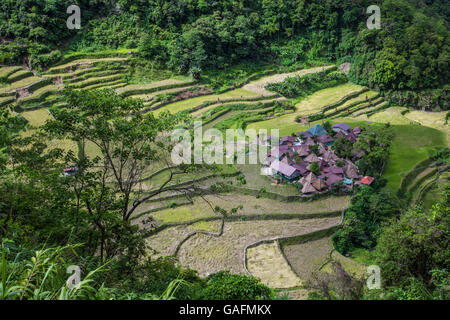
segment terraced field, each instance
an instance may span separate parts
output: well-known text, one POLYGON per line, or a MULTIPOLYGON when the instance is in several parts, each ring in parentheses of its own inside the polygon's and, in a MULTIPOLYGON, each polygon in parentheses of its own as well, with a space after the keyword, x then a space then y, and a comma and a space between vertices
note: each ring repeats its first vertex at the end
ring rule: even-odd
POLYGON ((248 248, 246 254, 248 271, 267 285, 273 288, 284 288, 282 289, 297 287, 303 284, 301 280, 293 271, 283 255, 275 240, 274 242, 264 243, 254 247, 248 248))
POLYGON ((362 91, 364 87, 350 83, 346 84, 341 85, 331 88, 329 88, 318 91, 307 97, 296 105, 296 111, 293 113, 274 118, 266 121, 257 122, 249 124, 247 128, 256 130, 263 129, 269 130, 273 128, 279 128, 279 132, 281 136, 285 135, 289 135, 293 132, 298 132, 301 125, 295 121, 298 116, 305 117, 320 112, 323 107, 336 102, 350 94, 362 91))
MULTIPOLYGON (((180 263, 193 269, 198 271, 200 275, 204 276, 222 270, 229 270, 234 273, 245 273, 244 264, 245 259, 244 250, 248 245, 261 240, 282 236, 292 236, 328 228, 339 223, 340 217, 333 218, 303 219, 281 220, 248 221, 226 222, 223 233, 220 237, 202 234, 196 234, 183 243, 178 254, 180 263)), ((273 266, 274 270, 278 266, 273 266)))
MULTIPOLYGON (((322 71, 327 66, 268 76, 250 82, 241 87, 215 95, 207 85, 186 77, 172 77, 143 84, 129 84, 126 76, 129 59, 125 57, 91 58, 80 58, 51 68, 39 77, 20 67, 0 67, 0 78, 0 106, 13 103, 34 128, 23 134, 31 134, 51 116, 48 107, 64 103, 59 91, 65 87, 80 89, 114 88, 121 96, 144 99, 144 112, 152 112, 157 115, 164 111, 175 112, 189 111, 192 117, 203 121, 206 128, 279 129, 282 136, 305 130, 317 123, 328 120, 332 123, 345 122, 353 126, 363 125, 369 122, 390 123, 395 133, 391 157, 385 171, 389 189, 398 190, 404 176, 428 156, 430 147, 448 145, 450 132, 443 113, 427 113, 389 105, 376 92, 355 84, 349 83, 318 91, 299 101, 282 97, 265 89, 267 83, 283 81, 286 77, 322 71), (318 115, 324 118, 317 121, 295 122, 298 117, 307 119, 318 115)), ((272 185, 267 177, 260 174, 260 165, 222 165, 222 176, 208 172, 198 172, 186 175, 172 183, 177 184, 200 178, 197 186, 206 188, 218 182, 227 184, 230 190, 225 193, 187 199, 175 193, 162 194, 159 199, 145 203, 135 212, 132 223, 148 229, 155 227, 157 231, 147 238, 147 243, 152 249, 151 255, 176 255, 182 265, 195 269, 203 276, 225 269, 235 273, 251 273, 273 288, 298 290, 292 295, 305 298, 305 290, 300 288, 314 271, 321 267, 323 272, 329 272, 330 267, 328 261, 331 257, 342 262, 345 268, 357 274, 361 273, 361 265, 335 253, 330 254, 332 248, 328 233, 318 238, 307 238, 314 232, 325 232, 339 224, 341 211, 349 206, 350 197, 329 197, 311 201, 286 201, 291 196, 298 196, 298 190, 292 185, 272 185), (216 206, 229 211, 239 209, 225 218, 214 210, 216 206), (245 183, 235 177, 239 173, 245 179, 245 183), (273 240, 289 237, 295 240, 273 240)), ((433 167, 419 172, 408 190, 416 193, 423 189, 415 186, 428 185, 428 178, 432 179, 433 167)), ((168 172, 163 171, 142 183, 143 189, 154 190, 167 176, 168 172)), ((78 146, 72 141, 53 140, 49 145, 76 151, 78 146)), ((90 155, 99 153, 93 146, 88 146, 90 155)))

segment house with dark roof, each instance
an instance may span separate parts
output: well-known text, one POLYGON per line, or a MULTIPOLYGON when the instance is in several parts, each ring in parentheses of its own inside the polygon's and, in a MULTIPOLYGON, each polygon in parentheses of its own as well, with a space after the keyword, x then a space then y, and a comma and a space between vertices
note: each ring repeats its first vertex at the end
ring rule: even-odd
POLYGON ((308 175, 309 171, 303 164, 295 164, 293 165, 292 166, 299 171, 302 176, 308 175))
POLYGON ((295 142, 295 138, 291 136, 285 136, 280 139, 280 145, 291 145, 295 142))
POLYGON ((343 168, 335 166, 330 166, 332 167, 327 167, 322 170, 326 173, 331 173, 337 175, 343 175, 344 173, 344 172, 343 168))
POLYGON ((304 139, 308 138, 308 137, 312 138, 313 136, 314 135, 310 132, 306 131, 302 132, 297 132, 296 134, 299 138, 304 139))
POLYGON ((358 126, 359 127, 355 127, 352 131, 354 134, 358 136, 362 131, 362 127, 358 126))
POLYGON ((308 156, 310 152, 308 145, 304 144, 297 146, 293 146, 292 149, 295 152, 301 157, 308 156))
POLYGON ((319 166, 321 171, 328 167, 329 165, 329 163, 322 159, 318 161, 319 166))
POLYGON ((283 146, 277 146, 273 147, 267 155, 267 156, 275 158, 280 159, 284 156, 285 153, 289 151, 289 146, 285 145, 281 145, 283 146))
POLYGON ((336 137, 334 138, 343 137, 352 142, 354 142, 353 143, 357 141, 357 136, 351 131, 347 133, 343 131, 339 131, 335 136, 336 137))
POLYGON ((320 176, 318 177, 324 180, 328 187, 330 187, 334 184, 338 182, 343 180, 343 178, 341 176, 334 174, 330 172, 331 173, 327 173, 320 176))
POLYGON ((319 136, 317 139, 318 142, 325 144, 328 146, 331 146, 334 142, 333 138, 329 136, 326 134, 319 136))
POLYGON ((344 123, 337 123, 332 126, 333 131, 338 132, 343 132, 347 133, 352 129, 348 124, 344 123))

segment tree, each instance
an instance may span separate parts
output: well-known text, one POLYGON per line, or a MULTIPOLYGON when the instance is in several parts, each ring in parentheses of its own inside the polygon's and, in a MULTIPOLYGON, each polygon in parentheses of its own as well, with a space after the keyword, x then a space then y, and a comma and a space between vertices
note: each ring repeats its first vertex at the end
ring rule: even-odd
POLYGON ((43 128, 49 136, 73 140, 81 146, 78 155, 70 154, 66 157, 67 165, 75 165, 78 169, 71 180, 77 199, 77 216, 82 209, 86 211, 82 214, 97 228, 101 260, 111 257, 125 250, 129 253, 141 247, 124 246, 120 243, 132 242, 137 227, 132 227, 129 222, 131 216, 142 203, 164 192, 193 190, 188 186, 170 185, 175 176, 185 173, 188 167, 182 165, 177 167, 170 163, 170 142, 159 133, 171 131, 184 117, 177 115, 163 114, 157 119, 151 114, 141 115, 142 102, 134 99, 124 99, 110 90, 101 91, 66 91, 66 98, 69 106, 54 110, 54 120, 48 121, 43 128), (169 174, 150 190, 146 189, 144 181, 156 176, 164 168, 169 174))
POLYGON ((371 249, 375 247, 381 228, 382 223, 388 221, 389 218, 395 216, 399 213, 399 204, 397 199, 389 191, 385 190, 378 191, 366 186, 364 186, 357 191, 351 201, 350 207, 346 210, 343 222, 340 228, 333 234, 332 238, 336 248, 340 252, 344 254, 356 248, 361 248, 371 249))
POLYGON ((309 169, 312 172, 317 175, 321 174, 320 173, 320 167, 317 162, 314 162, 310 164, 309 169))
POLYGON ((364 129, 364 131, 359 135, 358 139, 354 145, 354 150, 364 151, 365 155, 356 163, 361 172, 365 175, 369 175, 373 176, 381 174, 388 159, 389 155, 389 151, 394 135, 392 129, 388 124, 384 125, 370 125, 364 129))
POLYGON ((411 276, 423 282, 426 288, 432 290, 436 288, 435 280, 438 275, 438 270, 448 270, 448 262, 450 258, 449 238, 450 186, 446 185, 444 189, 441 200, 428 211, 420 207, 412 208, 398 218, 394 219, 380 234, 376 251, 377 262, 382 270, 382 278, 385 286, 409 286, 411 276))
POLYGON ((332 148, 336 155, 341 158, 352 158, 353 144, 351 141, 344 137, 341 136, 334 140, 334 143, 332 147, 332 148))

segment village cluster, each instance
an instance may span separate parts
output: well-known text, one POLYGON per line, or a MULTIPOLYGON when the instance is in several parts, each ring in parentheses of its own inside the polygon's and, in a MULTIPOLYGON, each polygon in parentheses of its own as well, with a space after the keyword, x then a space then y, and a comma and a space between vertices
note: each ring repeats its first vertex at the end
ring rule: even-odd
POLYGON ((345 159, 339 158, 331 148, 335 140, 339 137, 344 137, 353 143, 357 141, 358 137, 363 129, 359 127, 352 128, 348 125, 344 123, 339 123, 332 126, 332 130, 335 132, 334 138, 330 136, 324 128, 318 124, 304 132, 299 132, 294 136, 285 136, 280 139, 278 146, 273 146, 267 156, 263 163, 263 167, 270 177, 278 183, 284 181, 290 183, 301 183, 301 193, 305 195, 324 192, 332 188, 333 184, 340 183, 347 188, 352 189, 355 184, 363 184, 370 185, 375 178, 366 176, 362 177, 353 161, 360 159, 365 154, 362 152, 357 152, 352 154, 352 159, 345 159))

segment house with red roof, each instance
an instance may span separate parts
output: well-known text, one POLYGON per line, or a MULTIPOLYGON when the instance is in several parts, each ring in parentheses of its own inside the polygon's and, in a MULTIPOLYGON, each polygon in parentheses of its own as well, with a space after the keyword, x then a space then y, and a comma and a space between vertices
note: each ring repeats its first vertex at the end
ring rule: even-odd
POLYGON ((360 180, 361 185, 362 184, 371 185, 374 180, 375 180, 374 178, 369 176, 366 176, 364 177, 360 180))

